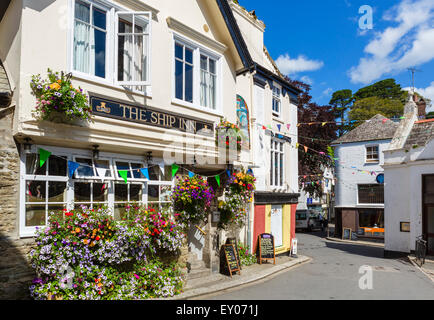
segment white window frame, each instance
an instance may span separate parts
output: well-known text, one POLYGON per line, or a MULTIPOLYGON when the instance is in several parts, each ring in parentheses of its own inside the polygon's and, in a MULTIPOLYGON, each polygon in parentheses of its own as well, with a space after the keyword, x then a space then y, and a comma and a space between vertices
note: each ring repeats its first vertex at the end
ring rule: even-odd
MULTIPOLYGON (((368 208, 372 207, 377 208, 377 207, 382 208, 384 208, 384 202, 382 203, 361 203, 359 197, 359 186, 373 185, 377 185, 374 183, 360 183, 356 184, 357 187, 355 191, 356 191, 356 196, 357 202, 356 202, 358 207, 364 207, 368 208)), ((384 197, 384 185, 383 187, 383 199, 384 197)))
POLYGON ((270 144, 270 169, 269 173, 270 185, 271 187, 279 189, 283 189, 285 185, 285 144, 284 140, 275 137, 271 137, 270 144), (283 159, 277 163, 278 173, 276 177, 275 156, 276 152, 279 156, 279 161, 281 157, 283 159), (274 147, 277 143, 279 146, 279 148, 274 147), (280 147, 283 147, 281 152, 280 147))
MULTIPOLYGON (((127 157, 119 154, 111 153, 102 153, 99 159, 109 161, 109 164, 112 177, 105 177, 103 181, 97 176, 89 177, 69 177, 68 168, 65 176, 48 176, 48 171, 43 175, 26 174, 26 154, 21 146, 20 159, 20 192, 19 197, 20 201, 19 228, 19 233, 20 237, 33 237, 37 227, 46 227, 44 226, 26 226, 26 196, 27 188, 26 181, 66 182, 66 199, 63 203, 55 202, 48 202, 46 192, 46 197, 41 204, 58 205, 64 205, 69 211, 81 203, 99 204, 97 203, 106 203, 113 216, 114 213, 114 205, 121 202, 115 200, 115 183, 124 183, 123 179, 117 175, 116 161, 129 163, 130 171, 132 175, 131 163, 137 164, 141 164, 141 168, 147 167, 140 156, 131 156, 127 157), (74 184, 77 182, 107 183, 107 188, 109 193, 106 202, 94 202, 92 193, 90 197, 91 202, 80 202, 74 203, 74 184)), ((38 154, 38 148, 42 148, 51 152, 53 156, 65 157, 65 161, 75 161, 76 158, 81 158, 92 159, 92 151, 39 145, 32 145, 32 153, 38 154)), ((145 178, 129 178, 127 184, 142 184, 142 204, 147 205, 156 203, 163 204, 171 201, 161 201, 161 192, 159 192, 159 201, 148 202, 148 185, 166 185, 173 188, 175 180, 168 181, 162 180, 163 176, 160 172, 160 180, 149 180, 145 178)), ((92 161, 94 172, 96 174, 94 161, 92 161)), ((156 159, 157 163, 161 162, 163 159, 156 159)), ((46 214, 46 222, 49 215, 46 214)))
POLYGON ((69 21, 68 44, 68 69, 74 77, 120 90, 125 90, 148 96, 151 96, 152 74, 151 65, 152 67, 152 12, 144 11, 130 11, 126 8, 116 4, 108 0, 79 0, 86 3, 91 3, 96 7, 107 12, 106 31, 107 31, 106 48, 106 77, 104 78, 74 70, 74 40, 75 0, 69 0, 69 12, 68 17, 69 21), (140 85, 132 84, 125 82, 121 84, 117 79, 117 39, 116 41, 117 28, 116 11, 127 13, 149 14, 149 47, 148 45, 149 56, 147 69, 148 75, 148 80, 146 84, 140 83, 140 85), (145 87, 145 92, 137 89, 136 87, 145 87))
MULTIPOLYGON (((115 29, 114 31, 115 49, 114 53, 115 57, 115 81, 118 85, 123 86, 151 86, 151 74, 150 70, 151 66, 151 62, 152 26, 152 12, 146 11, 115 11, 115 29), (148 32, 137 34, 132 29, 132 33, 125 33, 133 36, 133 46, 134 44, 134 37, 137 35, 148 35, 148 41, 147 56, 148 58, 146 68, 146 81, 118 81, 118 63, 119 35, 119 15, 133 15, 133 28, 135 23, 136 15, 143 16, 147 15, 148 17, 147 24, 148 22, 148 32)), ((134 56, 135 50, 133 50, 133 58, 132 60, 134 64, 134 56)))
MULTIPOLYGON (((380 148, 378 144, 374 144, 372 145, 366 145, 365 148, 365 163, 370 164, 375 164, 380 162, 380 148), (368 158, 368 148, 374 148, 376 147, 377 149, 377 160, 369 159, 368 158)), ((374 153, 369 153, 372 155, 374 155, 374 153)))
POLYGON ((222 55, 211 49, 200 44, 177 33, 172 31, 173 36, 172 39, 172 51, 171 55, 172 63, 172 70, 171 74, 172 78, 172 104, 179 105, 219 116, 223 116, 222 107, 223 88, 222 63, 222 55), (189 102, 176 98, 176 84, 175 73, 176 67, 175 48, 176 42, 193 50, 193 102, 189 102), (214 109, 207 107, 201 106, 200 99, 200 55, 204 55, 216 61, 216 104, 214 109))
POLYGON ((281 117, 282 101, 282 88, 278 85, 274 83, 273 84, 271 88, 272 96, 272 111, 273 115, 279 118, 281 117), (275 100, 278 104, 278 111, 274 110, 274 104, 275 100), (279 90, 279 94, 277 94, 275 93, 275 89, 279 90))

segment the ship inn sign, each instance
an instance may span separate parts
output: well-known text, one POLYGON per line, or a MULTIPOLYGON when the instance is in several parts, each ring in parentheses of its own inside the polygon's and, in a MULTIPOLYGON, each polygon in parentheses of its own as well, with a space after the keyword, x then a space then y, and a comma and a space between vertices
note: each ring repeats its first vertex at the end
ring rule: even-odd
POLYGON ((90 96, 90 102, 92 107, 92 111, 94 115, 150 125, 170 129, 179 130, 185 132, 209 135, 214 133, 213 123, 197 119, 174 113, 163 111, 145 106, 140 106, 128 104, 104 98, 94 96, 90 96))

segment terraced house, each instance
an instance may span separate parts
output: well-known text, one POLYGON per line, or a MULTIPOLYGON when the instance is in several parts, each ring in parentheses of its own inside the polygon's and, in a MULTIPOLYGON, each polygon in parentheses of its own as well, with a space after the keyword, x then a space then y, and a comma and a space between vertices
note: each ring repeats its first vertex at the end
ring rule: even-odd
MULTIPOLYGON (((265 25, 231 1, 221 0, 178 1, 164 0, 12 0, 2 2, 0 18, 0 80, 1 84, 0 129, 2 133, 0 166, 1 188, 0 211, 1 263, 0 297, 26 296, 31 272, 25 257, 32 245, 36 228, 45 225, 48 213, 54 210, 71 209, 80 205, 92 206, 106 205, 118 220, 123 216, 125 204, 132 201, 162 209, 170 207, 170 192, 174 183, 172 163, 180 164, 178 175, 191 172, 210 177, 238 168, 252 169, 258 180, 258 191, 246 227, 239 235, 241 240, 253 246, 258 232, 271 232, 275 234, 281 252, 288 251, 297 198, 297 152, 289 146, 296 143, 296 97, 299 91, 284 80, 262 43, 265 25), (61 115, 40 121, 34 112, 45 102, 37 101, 34 92, 38 79, 35 75, 46 78, 48 69, 71 78, 74 86, 88 96, 93 115, 93 122, 81 121, 70 123, 61 115), (244 135, 242 147, 233 158, 220 154, 216 148, 215 127, 223 119, 239 125, 244 135), (71 176, 69 161, 80 165, 71 176), (40 149, 50 152, 48 159, 41 159, 40 149), (276 129, 290 123, 287 134, 276 129), (264 125, 271 125, 274 129, 263 130, 264 125)), ((210 216, 209 221, 191 230, 189 248, 194 260, 200 260, 209 272, 219 270, 218 250, 226 235, 217 230, 215 221, 210 216)), ((209 181, 221 196, 222 189, 214 178, 209 181)), ((215 211, 217 199, 212 205, 215 211)))

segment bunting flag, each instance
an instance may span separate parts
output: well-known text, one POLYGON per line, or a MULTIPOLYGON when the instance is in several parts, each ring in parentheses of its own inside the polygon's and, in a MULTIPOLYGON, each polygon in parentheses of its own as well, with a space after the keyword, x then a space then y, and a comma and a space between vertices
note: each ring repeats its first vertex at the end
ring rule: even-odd
POLYGON ((149 172, 148 168, 141 168, 140 170, 143 175, 144 175, 147 180, 150 180, 149 173, 149 172))
POLYGON ((190 178, 193 178, 195 174, 193 172, 189 171, 188 174, 190 178))
POLYGON ((308 147, 306 146, 304 146, 304 149, 307 154, 308 151, 308 147))
POLYGON ((287 130, 291 130, 290 129, 291 124, 287 124, 287 130))
POLYGON ((172 177, 174 177, 179 169, 179 166, 176 164, 172 164, 172 177))
POLYGON ((214 177, 216 178, 215 179, 219 187, 220 187, 220 176, 218 175, 214 177))
POLYGON ((298 149, 300 144, 298 143, 296 143, 296 148, 298 149))
POLYGON ((127 179, 129 170, 120 170, 118 171, 120 176, 124 179, 125 183, 127 183, 127 179))
POLYGON ((281 128, 281 124, 277 124, 277 127, 280 133, 281 128))
POLYGON ((272 130, 272 126, 271 125, 267 125, 267 128, 271 130, 272 130))
POLYGON ((74 173, 80 165, 81 164, 72 161, 68 161, 68 167, 69 177, 71 177, 72 178, 74 173))
POLYGON ((96 170, 98 175, 102 181, 103 182, 105 178, 107 170, 109 169, 105 168, 96 167, 96 170))
POLYGON ((266 130, 267 129, 264 125, 262 126, 263 130, 266 130))
POLYGON ((322 126, 324 126, 328 123, 324 122, 323 121, 322 126))
POLYGON ((39 148, 40 165, 41 168, 49 157, 50 157, 51 153, 51 152, 48 151, 41 148, 39 148))
POLYGON ((160 169, 163 174, 164 174, 164 170, 165 164, 163 160, 162 162, 161 162, 158 164, 160 169))
POLYGON ((227 174, 230 179, 231 176, 231 174, 230 170, 226 170, 227 174))

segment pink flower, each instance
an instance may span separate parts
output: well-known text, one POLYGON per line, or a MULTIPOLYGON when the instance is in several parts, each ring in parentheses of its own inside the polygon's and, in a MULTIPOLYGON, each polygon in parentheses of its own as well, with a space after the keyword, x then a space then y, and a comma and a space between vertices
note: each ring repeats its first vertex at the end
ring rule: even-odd
POLYGON ((133 275, 137 278, 135 279, 137 279, 141 278, 136 274, 133 275))

